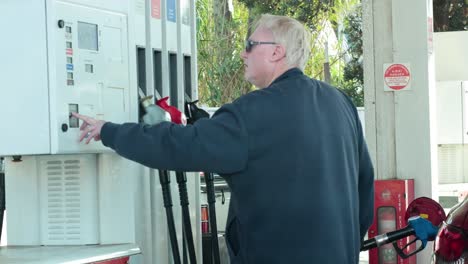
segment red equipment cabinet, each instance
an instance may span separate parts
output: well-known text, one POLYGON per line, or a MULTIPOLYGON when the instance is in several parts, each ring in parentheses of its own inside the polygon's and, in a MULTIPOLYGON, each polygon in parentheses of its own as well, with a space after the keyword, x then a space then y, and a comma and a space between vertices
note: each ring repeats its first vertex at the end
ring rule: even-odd
POLYGON ((130 257, 123 257, 121 258, 120 258, 109 260, 99 262, 95 262, 95 264, 127 264, 129 261, 130 257))
MULTIPOLYGON (((368 236, 371 238, 381 234, 406 227, 407 223, 405 219, 405 212, 410 202, 414 200, 414 179, 404 180, 392 179, 394 180, 376 180, 374 185, 375 189, 374 217, 374 221, 369 229, 368 236)), ((369 250, 369 264, 416 264, 416 255, 406 259, 399 257, 391 243, 369 250)), ((398 246, 402 248, 411 241, 414 237, 412 236, 398 241, 398 246)), ((415 243, 408 247, 409 251, 415 251, 415 243)))

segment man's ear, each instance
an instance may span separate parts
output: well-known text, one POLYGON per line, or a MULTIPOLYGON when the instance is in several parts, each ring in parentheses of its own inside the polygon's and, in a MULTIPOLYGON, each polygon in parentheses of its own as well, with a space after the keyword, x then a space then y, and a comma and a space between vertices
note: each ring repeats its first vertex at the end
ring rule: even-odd
POLYGON ((272 62, 276 62, 282 59, 286 56, 286 50, 284 46, 280 44, 277 44, 273 52, 271 59, 272 62))

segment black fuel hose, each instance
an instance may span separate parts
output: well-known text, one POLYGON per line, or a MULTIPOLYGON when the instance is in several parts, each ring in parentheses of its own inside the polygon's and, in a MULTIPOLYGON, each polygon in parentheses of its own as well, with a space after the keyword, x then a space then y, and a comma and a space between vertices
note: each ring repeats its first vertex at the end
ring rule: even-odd
POLYGON ((415 230, 410 226, 407 226, 407 227, 397 230, 382 234, 368 240, 363 241, 360 251, 366 251, 370 249, 378 247, 382 245, 390 243, 409 236, 415 234, 415 230))
POLYGON ((2 235, 4 215, 4 212, 6 208, 5 195, 5 174, 1 172, 0 173, 0 240, 2 236, 2 235))
POLYGON ((176 264, 181 264, 180 256, 177 239, 176 234, 174 217, 172 209, 173 203, 172 205, 172 200, 170 188, 170 181, 169 176, 167 170, 158 170, 161 187, 162 187, 163 201, 166 213, 168 227, 169 235, 172 251, 174 262, 176 264))
MULTIPOLYGON (((180 202, 182 210, 183 224, 183 232, 184 240, 187 244, 191 264, 196 264, 196 257, 193 237, 190 217, 189 208, 189 202, 187 188, 187 184, 186 186, 187 180, 185 172, 176 172, 176 177, 179 188, 180 202)), ((184 252, 185 254, 185 249, 184 252)))
MULTIPOLYGON (((209 209, 209 218, 211 233, 212 256, 215 264, 220 264, 220 258, 218 238, 218 234, 215 203, 216 203, 214 185, 214 175, 208 172, 204 172, 204 176, 206 185, 208 205, 209 209)), ((188 124, 193 124, 200 119, 204 118, 208 118, 211 116, 206 111, 198 107, 196 104, 198 100, 191 102, 185 102, 185 113, 188 119, 188 124)))
POLYGON ((4 217, 4 212, 6 208, 5 189, 5 175, 3 169, 3 156, 0 161, 0 240, 2 236, 3 223, 4 217))
POLYGON ((204 172, 204 176, 207 190, 207 196, 209 211, 209 219, 211 231, 211 242, 213 250, 214 264, 220 264, 220 258, 218 238, 217 224, 216 213, 216 209, 215 204, 216 202, 214 186, 214 177, 213 173, 204 172))

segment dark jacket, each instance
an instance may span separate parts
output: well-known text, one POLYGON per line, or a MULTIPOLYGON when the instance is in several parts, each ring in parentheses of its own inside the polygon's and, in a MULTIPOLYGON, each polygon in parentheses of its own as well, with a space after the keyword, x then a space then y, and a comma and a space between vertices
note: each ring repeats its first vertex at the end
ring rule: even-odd
POLYGON ((208 171, 220 173, 227 181, 231 190, 231 200, 227 226, 227 237, 232 263, 358 263, 360 244, 373 219, 373 170, 356 109, 348 97, 338 90, 324 83, 307 77, 299 69, 291 69, 275 80, 269 87, 252 92, 220 108, 211 119, 201 119, 195 125, 184 127, 165 122, 154 126, 135 124, 105 124, 101 132, 102 142, 125 157, 153 168, 187 171, 208 171))

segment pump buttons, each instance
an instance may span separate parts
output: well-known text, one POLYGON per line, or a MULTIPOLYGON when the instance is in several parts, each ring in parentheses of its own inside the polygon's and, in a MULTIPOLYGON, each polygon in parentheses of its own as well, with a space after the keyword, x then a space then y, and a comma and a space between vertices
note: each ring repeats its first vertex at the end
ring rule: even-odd
POLYGON ((59 28, 63 28, 65 24, 64 20, 60 19, 61 20, 58 20, 57 24, 59 28))

